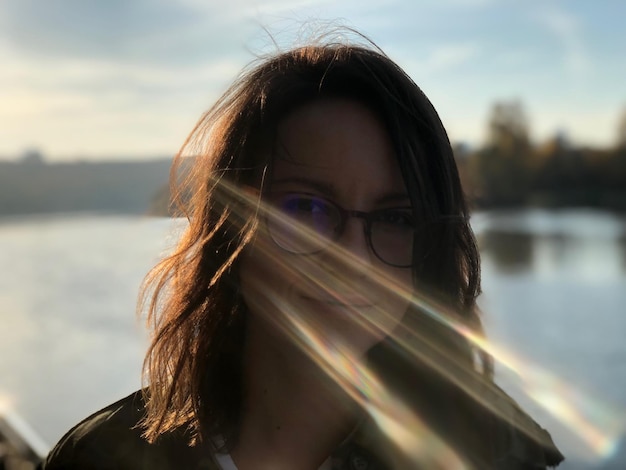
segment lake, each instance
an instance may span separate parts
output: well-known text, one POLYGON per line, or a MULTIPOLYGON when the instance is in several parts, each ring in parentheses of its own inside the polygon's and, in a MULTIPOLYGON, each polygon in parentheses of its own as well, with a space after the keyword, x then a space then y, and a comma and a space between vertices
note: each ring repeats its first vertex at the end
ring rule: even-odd
MULTIPOLYGON (((497 379, 552 435, 569 460, 558 469, 626 469, 624 438, 626 422, 626 217, 603 212, 579 210, 559 211, 529 210, 525 211, 476 213, 473 218, 483 260, 483 294, 480 301, 487 333, 502 361, 496 365, 497 379)), ((144 274, 174 243, 181 223, 165 219, 80 214, 29 218, 0 219, 0 406, 11 406, 48 445, 55 443, 69 427, 88 414, 140 387, 141 364, 146 341, 141 322, 134 315, 137 292, 144 274)))

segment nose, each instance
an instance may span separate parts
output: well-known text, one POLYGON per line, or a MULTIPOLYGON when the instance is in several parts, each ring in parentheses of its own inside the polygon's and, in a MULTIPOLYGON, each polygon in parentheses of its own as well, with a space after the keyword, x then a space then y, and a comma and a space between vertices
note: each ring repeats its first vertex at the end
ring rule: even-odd
POLYGON ((333 246, 338 249, 331 249, 331 257, 340 265, 348 266, 354 271, 363 271, 371 267, 373 254, 368 242, 366 233, 365 220, 354 216, 348 217, 342 231, 337 238, 333 246))

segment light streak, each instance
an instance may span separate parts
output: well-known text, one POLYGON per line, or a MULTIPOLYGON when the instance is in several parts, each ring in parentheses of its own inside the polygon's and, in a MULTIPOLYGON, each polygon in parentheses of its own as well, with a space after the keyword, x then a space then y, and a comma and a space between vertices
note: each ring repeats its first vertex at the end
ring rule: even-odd
MULTIPOLYGON (((518 376, 527 395, 575 433, 599 459, 608 457, 615 451, 618 441, 626 426, 626 412, 597 400, 561 379, 555 374, 488 340, 464 323, 453 310, 435 301, 425 292, 414 292, 384 272, 371 266, 336 244, 328 244, 324 257, 332 256, 354 273, 367 270, 367 277, 385 292, 407 300, 437 323, 465 338, 472 346, 491 355, 498 363, 518 376)), ((311 319, 294 305, 286 303, 284 299, 274 298, 274 306, 285 315, 276 316, 277 326, 318 364, 320 368, 362 406, 397 447, 415 461, 428 462, 431 468, 464 468, 463 459, 438 436, 428 429, 424 421, 404 403, 345 345, 326 339, 320 320, 311 319)), ((394 332, 386 331, 388 313, 379 309, 366 315, 356 308, 349 312, 351 321, 365 332, 389 335, 414 359, 428 365, 483 406, 541 443, 543 436, 528 422, 520 421, 511 402, 476 378, 479 376, 431 342, 428 353, 421 346, 430 342, 421 332, 402 325, 394 332)), ((313 256, 302 256, 299 262, 289 264, 277 256, 272 260, 283 274, 301 279, 333 298, 341 299, 340 293, 353 292, 359 295, 368 295, 351 280, 326 270, 313 256)), ((260 202, 258 193, 241 190, 222 181, 225 197, 237 201, 249 213, 252 206, 260 218, 275 217, 284 223, 295 223, 283 214, 260 202)), ((318 242, 319 235, 301 225, 296 232, 307 242, 318 242)), ((270 242, 260 233, 254 239, 255 249, 271 251, 270 242)))

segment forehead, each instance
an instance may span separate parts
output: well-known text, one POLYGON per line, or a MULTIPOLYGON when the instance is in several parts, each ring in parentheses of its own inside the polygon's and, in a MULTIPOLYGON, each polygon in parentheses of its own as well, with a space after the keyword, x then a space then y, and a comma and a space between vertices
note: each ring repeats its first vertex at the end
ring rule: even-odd
POLYGON ((304 105, 291 113, 279 123, 272 181, 278 185, 290 180, 312 180, 322 183, 337 193, 354 193, 406 192, 404 183, 391 140, 385 127, 378 117, 364 105, 352 100, 342 99, 324 99, 304 105))

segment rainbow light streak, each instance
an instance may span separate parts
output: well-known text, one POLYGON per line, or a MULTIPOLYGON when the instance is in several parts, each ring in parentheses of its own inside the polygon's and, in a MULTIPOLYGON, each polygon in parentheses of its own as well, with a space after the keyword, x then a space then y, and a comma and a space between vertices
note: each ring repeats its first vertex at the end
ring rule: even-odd
POLYGON ((333 344, 326 341, 296 315, 289 315, 289 320, 295 333, 294 338, 310 357, 350 396, 366 410, 378 426, 403 453, 407 457, 413 462, 435 469, 461 470, 467 467, 455 451, 426 426, 423 420, 390 391, 363 363, 340 344, 333 344))
MULTIPOLYGON (((322 332, 323 328, 315 323, 317 319, 297 313, 297 308, 280 296, 274 295, 271 302, 276 311, 286 313, 282 315, 268 315, 269 320, 295 345, 302 350, 336 383, 356 402, 362 406, 405 457, 416 463, 435 469, 463 469, 467 467, 454 450, 428 428, 416 413, 390 392, 386 386, 344 344, 328 340, 322 332)), ((280 264, 281 269, 288 270, 292 267, 277 258, 276 263, 280 264)), ((355 318, 364 323, 363 317, 358 311, 354 310, 355 318)), ((256 280, 258 289, 263 286, 263 280, 256 280)))
MULTIPOLYGON (((596 456, 603 458, 610 456, 616 449, 626 422, 626 413, 622 410, 605 405, 589 396, 584 396, 581 391, 573 392, 575 388, 539 366, 521 358, 490 341, 453 318, 450 312, 421 295, 414 300, 418 306, 436 320, 459 333, 477 348, 486 352, 504 366, 516 374, 522 383, 523 390, 529 397, 557 418, 582 440, 596 456)), ((480 395, 479 390, 472 390, 447 371, 441 371, 452 381, 466 390, 480 403, 506 419, 506 410, 496 409, 491 401, 480 395)), ((520 428, 526 433, 537 438, 531 429, 520 428)), ((511 423, 519 427, 519 423, 511 423)))
MULTIPOLYGON (((437 322, 461 335, 479 350, 485 351, 501 364, 518 375, 528 396, 565 424, 585 442, 596 455, 607 458, 615 449, 620 435, 625 428, 626 414, 623 410, 612 408, 582 393, 553 374, 491 342, 463 323, 453 311, 434 301, 424 292, 415 293, 401 286, 393 279, 336 244, 329 244, 324 255, 330 254, 354 271, 367 270, 367 275, 387 291, 410 301, 437 322)), ((289 323, 281 326, 337 383, 367 409, 379 425, 406 453, 415 448, 415 441, 408 445, 405 440, 423 432, 424 423, 410 412, 357 360, 337 345, 327 344, 316 332, 316 327, 302 324, 297 315, 288 314, 289 323)), ((496 400, 463 372, 465 365, 450 362, 443 366, 433 357, 427 357, 413 345, 425 340, 417 332, 404 330, 395 339, 410 354, 433 367, 479 402, 528 434, 540 439, 532 430, 510 416, 510 409, 500 407, 496 400)), ((339 292, 359 289, 348 280, 330 274, 311 257, 302 256, 304 261, 296 266, 282 266, 297 276, 305 278, 329 295, 339 298, 339 292)), ((259 201, 258 192, 242 191, 232 185, 226 188, 226 194, 249 207, 254 207, 260 217, 275 217, 284 223, 297 224, 284 214, 259 201)), ((355 310, 354 315, 355 322, 374 331, 383 331, 381 324, 355 310)), ((299 226, 296 231, 306 241, 319 241, 319 236, 308 227, 299 226)), ((449 448, 440 455, 448 456, 455 453, 449 448)), ((293 312, 293 306, 284 305, 284 312, 293 312)), ((438 439, 437 450, 443 444, 438 439)), ((261 237, 256 237, 255 243, 259 243, 261 237)))
POLYGON ((2 415, 12 410, 13 406, 13 400, 9 397, 5 395, 0 395, 0 415, 2 415))
POLYGON ((624 411, 599 402, 584 394, 553 374, 538 366, 530 363, 497 346, 488 342, 483 338, 473 337, 474 343, 496 358, 521 379, 525 393, 533 400, 549 412, 576 433, 598 457, 607 457, 616 451, 620 436, 625 429, 626 417, 624 411))

